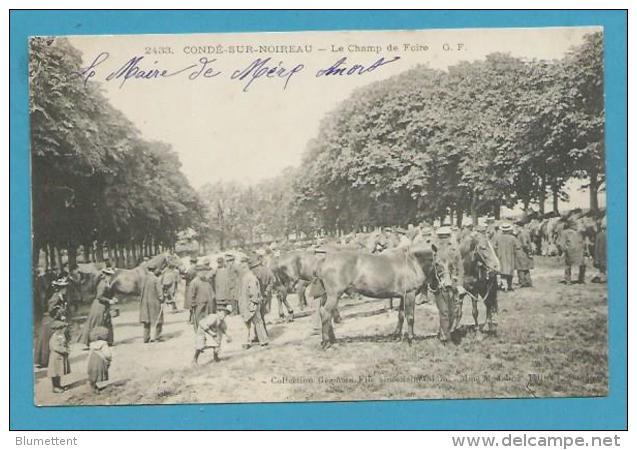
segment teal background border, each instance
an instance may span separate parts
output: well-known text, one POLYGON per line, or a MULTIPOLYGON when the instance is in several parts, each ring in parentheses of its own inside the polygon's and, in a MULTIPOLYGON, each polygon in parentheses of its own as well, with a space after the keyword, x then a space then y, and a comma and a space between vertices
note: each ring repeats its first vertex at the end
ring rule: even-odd
POLYGON ((11 430, 158 429, 418 429, 443 430, 626 429, 627 422, 627 11, 259 11, 63 11, 12 11, 10 15, 10 360, 10 424, 11 430), (92 407, 35 407, 33 403, 31 274, 30 259, 30 190, 27 65, 27 36, 32 35, 233 32, 373 29, 412 29, 435 28, 578 26, 599 25, 604 26, 607 162, 607 200, 609 233, 609 396, 604 398, 522 399, 498 400, 441 400, 199 405, 92 407))

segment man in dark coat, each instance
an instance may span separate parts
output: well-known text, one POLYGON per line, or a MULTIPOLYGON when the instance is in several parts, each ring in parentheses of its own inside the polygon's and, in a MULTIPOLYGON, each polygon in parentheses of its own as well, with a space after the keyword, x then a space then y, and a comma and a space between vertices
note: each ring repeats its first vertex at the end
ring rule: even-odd
MULTIPOLYGON (((225 259, 222 257, 217 258, 217 270, 214 279, 214 286, 217 308, 228 305, 232 305, 232 300, 233 290, 231 286, 232 281, 230 272, 225 263, 225 259)), ((236 310, 233 309, 234 313, 232 314, 236 314, 236 310)))
POLYGON ((238 299, 238 293, 240 281, 241 273, 240 275, 241 270, 240 265, 235 263, 235 256, 229 252, 226 256, 226 266, 228 270, 229 303, 233 306, 233 314, 241 314, 240 305, 238 299))
POLYGON ((496 232, 494 239, 494 248, 500 262, 501 269, 500 272, 501 277, 506 280, 508 291, 513 291, 512 281, 515 268, 515 256, 516 246, 518 246, 518 241, 512 233, 513 229, 510 223, 504 223, 499 228, 499 233, 496 232))
POLYGON ((598 283, 603 283, 607 282, 607 241, 606 222, 604 218, 600 225, 600 229, 595 238, 594 253, 594 264, 600 273, 594 277, 592 281, 598 283))
POLYGON ((561 236, 561 246, 564 255, 565 271, 565 277, 562 283, 567 284, 571 284, 572 266, 576 266, 579 268, 578 279, 575 283, 581 284, 585 283, 585 276, 586 268, 584 254, 584 241, 582 235, 576 230, 576 226, 573 221, 569 220, 565 223, 561 236))
POLYGON ((261 291, 258 279, 252 271, 252 269, 258 266, 259 262, 255 259, 248 262, 246 261, 242 262, 240 266, 240 280, 238 294, 238 301, 240 306, 241 314, 247 328, 247 341, 243 347, 248 349, 251 345, 251 330, 254 325, 259 345, 264 346, 269 344, 269 339, 266 331, 261 313, 261 291))
POLYGON ((150 263, 147 267, 148 271, 146 275, 142 286, 140 298, 140 322, 143 326, 143 342, 147 343, 151 342, 151 327, 154 327, 155 335, 152 341, 159 341, 163 326, 163 295, 161 283, 158 277, 161 273, 159 269, 150 263))
POLYGON ((530 271, 534 268, 533 253, 533 245, 529 231, 524 227, 520 227, 517 236, 518 242, 515 249, 515 264, 518 275, 518 281, 521 288, 526 287, 532 287, 532 281, 530 271))
POLYGON ((197 265, 196 268, 197 272, 197 276, 191 283, 189 291, 191 297, 190 301, 193 309, 193 326, 196 333, 200 321, 209 314, 209 311, 214 309, 214 303, 215 297, 212 285, 209 281, 206 265, 197 265))

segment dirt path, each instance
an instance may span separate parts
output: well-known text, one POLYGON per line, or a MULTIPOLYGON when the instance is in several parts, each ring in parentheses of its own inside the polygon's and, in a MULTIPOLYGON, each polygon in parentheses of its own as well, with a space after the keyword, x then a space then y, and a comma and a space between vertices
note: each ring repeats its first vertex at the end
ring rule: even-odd
MULTIPOLYGON (((375 300, 345 301, 341 306, 343 323, 336 326, 337 346, 327 351, 319 350, 320 337, 313 334, 313 319, 308 311, 291 323, 276 323, 268 325, 272 341, 269 347, 244 350, 245 327, 238 317, 228 318, 228 326, 233 342, 223 346, 221 363, 213 363, 209 352, 202 354, 200 367, 190 367, 195 335, 184 312, 166 314, 163 342, 143 345, 136 304, 124 305, 120 317, 115 319, 115 344, 110 385, 99 395, 91 393, 85 381, 87 353, 77 344, 72 347, 71 363, 73 372, 62 381, 71 388, 63 394, 52 394, 45 370, 36 371, 35 397, 40 405, 220 402, 296 401, 418 398, 515 397, 589 395, 605 395, 607 391, 606 285, 565 286, 558 283, 562 270, 556 263, 546 261, 534 274, 535 288, 500 294, 499 336, 491 338, 468 330, 459 345, 441 345, 435 337, 438 315, 431 302, 416 307, 416 341, 411 345, 393 340, 389 335, 396 324, 396 312, 387 310, 388 302, 375 300)), ((465 301, 462 324, 472 324, 471 301, 465 301)), ((274 304, 267 321, 277 318, 274 304)), ((480 305, 480 321, 484 321, 484 306, 480 305)), ((296 307, 296 297, 291 297, 291 304, 296 307)))

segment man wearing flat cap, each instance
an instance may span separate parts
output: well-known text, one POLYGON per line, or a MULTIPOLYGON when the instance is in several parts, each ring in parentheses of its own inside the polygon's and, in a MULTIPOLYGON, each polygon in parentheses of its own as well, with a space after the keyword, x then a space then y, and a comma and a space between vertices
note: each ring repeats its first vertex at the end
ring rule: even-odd
POLYGON ((261 301, 262 303, 261 291, 257 277, 251 270, 255 268, 261 263, 255 258, 250 260, 244 259, 240 265, 241 270, 238 297, 240 313, 247 327, 247 341, 243 348, 249 348, 251 345, 251 328, 254 326, 258 341, 261 346, 269 345, 269 341, 261 313, 261 301))

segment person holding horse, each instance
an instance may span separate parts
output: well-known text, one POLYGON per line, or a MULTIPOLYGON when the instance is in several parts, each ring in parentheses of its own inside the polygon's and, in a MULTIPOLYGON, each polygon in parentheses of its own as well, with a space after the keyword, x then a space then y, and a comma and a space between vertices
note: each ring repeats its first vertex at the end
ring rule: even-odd
POLYGON ((464 268, 459 250, 452 238, 451 228, 447 226, 441 226, 436 232, 437 241, 435 245, 434 281, 430 284, 434 292, 436 304, 439 314, 439 331, 438 336, 441 342, 445 343, 450 339, 453 332, 459 325, 455 319, 461 311, 462 301, 467 291, 463 288, 464 280, 464 268))

